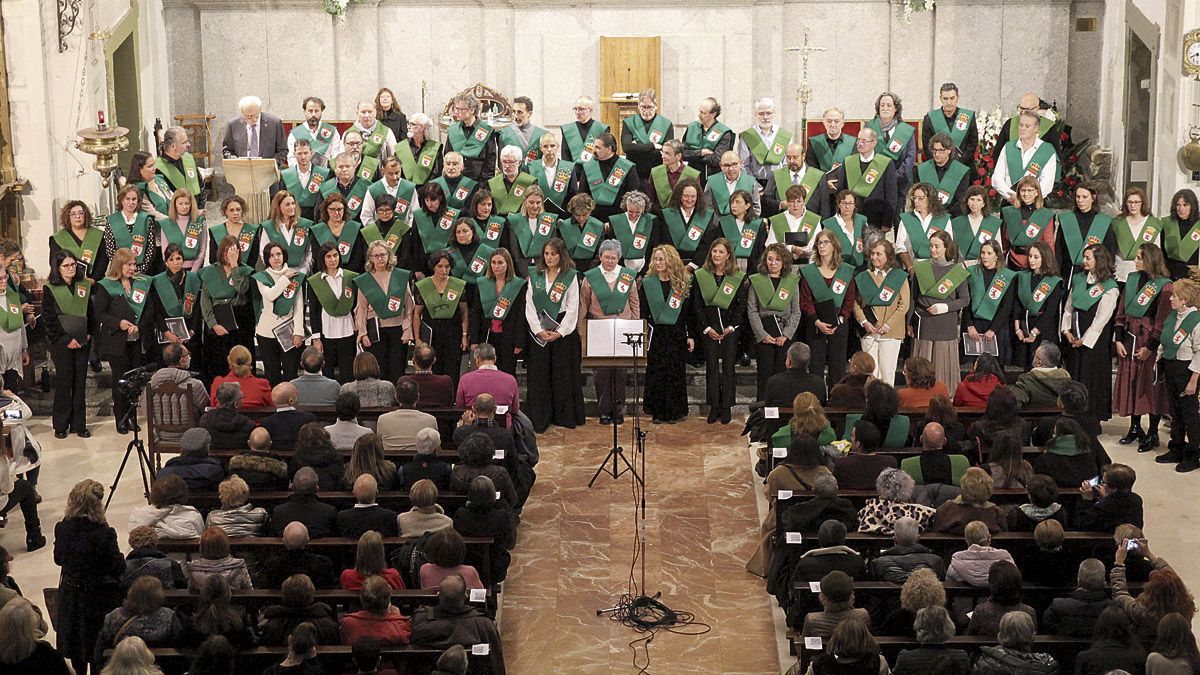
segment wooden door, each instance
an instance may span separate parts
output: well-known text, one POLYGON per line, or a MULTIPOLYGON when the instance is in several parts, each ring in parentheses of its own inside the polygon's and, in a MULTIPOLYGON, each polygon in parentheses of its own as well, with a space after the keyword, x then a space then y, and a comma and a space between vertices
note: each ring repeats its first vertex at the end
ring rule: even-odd
POLYGON ((637 114, 637 94, 644 90, 652 88, 659 94, 660 111, 662 106, 660 80, 661 70, 661 37, 600 37, 600 120, 609 126, 619 143, 621 122, 626 115, 637 114), (633 94, 632 98, 628 97, 623 94, 633 94))

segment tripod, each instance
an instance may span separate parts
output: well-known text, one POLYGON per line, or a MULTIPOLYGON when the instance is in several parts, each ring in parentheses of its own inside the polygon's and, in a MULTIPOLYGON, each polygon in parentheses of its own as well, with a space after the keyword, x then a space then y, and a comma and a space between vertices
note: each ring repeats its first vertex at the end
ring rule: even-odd
MULTIPOLYGON (((612 431, 612 445, 608 453, 588 483, 590 489, 602 473, 608 475, 615 479, 627 472, 632 472, 639 481, 636 470, 626 457, 618 441, 619 429, 619 419, 616 397, 610 396, 612 405, 610 410, 612 431), (611 458, 611 468, 608 466, 611 458)), ((637 370, 638 366, 637 355, 642 343, 642 333, 624 333, 624 344, 631 346, 633 353, 635 403, 634 427, 635 431, 635 444, 640 430, 640 420, 638 412, 640 406, 636 405, 637 401, 637 370)))
POLYGON ((123 458, 110 489, 105 505, 106 510, 116 493, 118 484, 132 453, 136 451, 144 492, 145 499, 149 498, 151 482, 154 478, 154 468, 149 458, 143 442, 140 436, 140 427, 137 420, 141 397, 139 392, 132 398, 130 406, 122 419, 118 423, 118 427, 122 426, 133 431, 133 438, 128 444, 123 458))

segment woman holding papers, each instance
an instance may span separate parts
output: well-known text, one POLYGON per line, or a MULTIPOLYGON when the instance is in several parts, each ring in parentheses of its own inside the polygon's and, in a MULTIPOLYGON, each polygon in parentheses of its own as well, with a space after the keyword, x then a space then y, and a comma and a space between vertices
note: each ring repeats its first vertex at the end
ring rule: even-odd
POLYGON ((983 352, 991 353, 990 344, 994 341, 1000 363, 1011 362, 1011 332, 1008 325, 1016 293, 1012 292, 1018 272, 1004 267, 1000 243, 995 240, 988 240, 979 247, 979 264, 970 267, 968 286, 971 303, 962 312, 962 332, 983 352))
POLYGON ((261 250, 268 267, 252 275, 257 285, 260 304, 256 303, 257 314, 255 332, 259 356, 263 363, 265 377, 273 387, 281 382, 295 379, 298 373, 299 358, 305 335, 304 320, 304 295, 302 287, 304 277, 300 271, 286 264, 288 254, 283 245, 271 240, 261 250))
POLYGON ((913 355, 928 359, 933 363, 937 380, 944 382, 952 395, 960 380, 959 344, 960 340, 959 313, 970 304, 970 296, 967 281, 971 273, 959 260, 958 248, 949 232, 939 231, 930 236, 931 259, 914 262, 914 274, 917 288, 910 334, 914 338, 913 355))
POLYGON ((855 306, 855 319, 863 329, 862 350, 873 357, 876 378, 890 386, 894 384, 899 351, 905 336, 907 313, 911 304, 911 294, 908 276, 903 268, 898 266, 892 242, 885 239, 878 239, 871 246, 868 257, 868 269, 858 274, 855 279, 857 302, 855 306))
POLYGON ((848 320, 855 305, 854 270, 852 265, 843 261, 840 245, 831 230, 821 230, 815 235, 810 264, 801 266, 800 307, 805 317, 805 340, 811 350, 810 373, 825 376, 828 389, 832 388, 845 374, 849 328, 848 320))
POLYGON ((53 257, 52 264, 42 296, 42 318, 51 357, 54 361, 56 382, 52 415, 52 423, 56 439, 66 438, 68 429, 82 437, 89 437, 90 433, 86 428, 85 402, 88 353, 94 318, 89 300, 93 286, 91 280, 87 279, 73 254, 69 250, 61 249, 53 257))
MULTIPOLYGON (((133 252, 125 248, 118 248, 111 257, 106 275, 94 288, 92 296, 93 311, 100 325, 96 333, 100 355, 108 361, 112 374, 111 380, 113 407, 118 433, 127 433, 124 418, 131 405, 118 384, 122 375, 131 369, 139 367, 144 362, 141 342, 144 332, 151 329, 146 306, 150 288, 150 278, 137 274, 137 260, 133 252)), ((20 341, 18 350, 10 352, 4 339, 0 338, 5 354, 16 353, 16 358, 0 364, 0 369, 7 371, 20 364, 22 357, 28 358, 24 345, 23 321, 20 312, 3 311, 7 324, 0 327, 20 341)), ((7 274, 0 274, 0 293, 6 298, 10 308, 19 301, 14 299, 15 293, 6 289, 7 274)))
POLYGON ((1135 271, 1130 273, 1116 311, 1114 342, 1118 365, 1113 397, 1116 415, 1130 417, 1129 432, 1118 441, 1122 446, 1137 442, 1139 452, 1147 452, 1159 446, 1158 427, 1161 416, 1167 412, 1165 384, 1156 375, 1156 357, 1162 336, 1163 324, 1171 310, 1172 283, 1162 250, 1156 244, 1142 244, 1135 256, 1135 271), (1149 428, 1144 432, 1140 420, 1143 414, 1149 414, 1149 428))
MULTIPOLYGON (((462 279, 450 276, 452 262, 450 252, 443 251, 432 254, 428 263, 434 274, 415 283, 416 292, 413 296, 412 334, 421 341, 427 343, 434 349, 436 360, 433 369, 434 374, 450 376, 456 391, 461 367, 462 356, 467 346, 468 326, 468 309, 474 287, 462 279)), ((393 381, 404 373, 405 361, 393 365, 399 370, 388 378, 393 381)))
POLYGON ((1072 378, 1084 384, 1088 390, 1089 412, 1100 421, 1111 419, 1112 365, 1112 322, 1119 300, 1120 290, 1115 279, 1112 257, 1108 250, 1098 243, 1085 248, 1083 255, 1083 272, 1076 274, 1071 283, 1070 293, 1065 305, 1060 330, 1069 349, 1065 349, 1065 361, 1072 378))
POLYGON ((1001 208, 1003 246, 1007 252, 1007 266, 1013 269, 1022 270, 1028 269, 1028 251, 1034 242, 1040 240, 1053 247, 1055 241, 1054 214, 1050 209, 1044 207, 1044 198, 1038 179, 1031 176, 1026 176, 1018 180, 1014 188, 1013 205, 1001 208))
MULTIPOLYGON (((357 338, 360 346, 374 355, 380 366, 382 379, 393 383, 403 374, 407 364, 407 343, 413 339, 417 323, 412 318, 414 299, 410 286, 411 274, 408 270, 398 266, 395 257, 381 239, 368 246, 364 273, 356 276, 352 283, 358 290, 354 315, 357 338)), ((438 353, 435 368, 443 367, 443 354, 438 353)), ((449 259, 449 254, 444 252, 440 253, 449 259)))
POLYGON ((167 246, 174 244, 182 253, 184 264, 188 271, 197 272, 204 266, 208 246, 207 242, 208 234, 204 216, 199 214, 199 209, 194 196, 186 190, 178 189, 172 196, 167 217, 159 220, 158 225, 161 232, 159 246, 165 263, 167 246))
POLYGON ((1002 221, 992 213, 986 186, 971 186, 966 191, 962 206, 962 214, 952 219, 951 226, 953 236, 960 249, 960 254, 967 266, 978 264, 982 244, 987 241, 995 241, 999 244, 1002 221))
POLYGON ((525 315, 531 337, 526 358, 528 403, 523 406, 538 433, 545 431, 551 424, 571 428, 585 423, 581 378, 581 343, 577 329, 579 312, 579 289, 576 271, 562 239, 552 238, 544 244, 536 268, 530 269, 526 294, 525 315))
MULTIPOLYGON (((636 283, 637 271, 620 265, 622 246, 619 240, 609 239, 599 245, 599 266, 584 272, 580 292, 580 315, 579 324, 581 335, 587 336, 588 319, 611 319, 640 320, 640 305, 636 283)), ((624 420, 626 368, 598 367, 593 370, 601 424, 609 424, 615 420, 619 425, 624 420)), ((623 336, 619 334, 615 336, 617 344, 623 343, 623 336)))
MULTIPOLYGON (((338 244, 331 241, 321 245, 317 250, 314 259, 318 270, 306 279, 306 302, 308 307, 313 346, 322 351, 324 358, 323 375, 344 384, 354 380, 353 364, 356 354, 357 337, 353 313, 356 298, 354 280, 359 275, 341 267, 343 259, 338 244)), ((331 203, 327 199, 325 207, 331 203)))
POLYGON ((224 236, 216 250, 216 263, 204 267, 200 273, 201 286, 200 301, 202 316, 207 330, 203 339, 204 358, 202 375, 205 383, 211 383, 215 377, 225 374, 226 370, 224 366, 230 350, 234 345, 252 346, 251 331, 253 324, 253 312, 250 301, 250 276, 254 271, 253 267, 238 262, 245 253, 241 247, 241 237, 224 236))
POLYGON ((690 288, 693 277, 673 246, 663 244, 655 248, 652 254, 649 271, 643 278, 639 296, 641 316, 648 322, 644 398, 644 409, 655 424, 674 423, 688 415, 688 403, 685 368, 688 354, 694 350, 694 341, 691 331, 694 324, 692 316, 694 309, 690 288))
POLYGON ((518 357, 524 352, 528 339, 525 315, 525 279, 516 276, 511 256, 506 249, 501 248, 491 253, 485 277, 478 282, 477 291, 468 307, 469 342, 471 346, 486 342, 496 347, 498 369, 515 377, 518 357))
POLYGON ((695 333, 700 335, 706 366, 706 402, 709 408, 708 424, 720 421, 724 425, 731 422, 731 410, 736 398, 736 367, 738 360, 738 341, 745 319, 746 295, 746 275, 736 266, 733 245, 723 237, 715 240, 710 247, 704 265, 695 271, 695 283, 692 289, 692 300, 695 307, 695 333))
POLYGON ((799 279, 793 271, 792 258, 787 246, 781 242, 768 245, 758 265, 757 272, 749 277, 750 290, 747 295, 747 315, 755 342, 754 354, 757 372, 756 385, 756 400, 764 400, 767 380, 773 375, 785 371, 787 348, 799 324, 801 316, 799 300, 799 279))
POLYGON ((1057 343, 1059 320, 1066 283, 1060 276, 1054 252, 1044 241, 1034 242, 1030 248, 1028 257, 1030 269, 1018 272, 1016 279, 1016 302, 1014 306, 1014 356, 1023 373, 1032 367, 1033 355, 1042 340, 1049 339, 1057 343))
POLYGON ((202 327, 199 297, 201 285, 200 276, 195 272, 185 268, 185 253, 179 245, 172 243, 167 246, 164 253, 166 270, 152 278, 149 313, 155 327, 154 346, 156 360, 161 363, 162 346, 167 343, 182 343, 191 354, 200 355, 202 346, 202 327))
POLYGON ((1187 278, 1190 273, 1189 266, 1197 262, 1197 252, 1200 248, 1200 209, 1195 192, 1186 188, 1178 191, 1172 199, 1169 217, 1163 219, 1163 230, 1164 252, 1167 258, 1167 265, 1173 280, 1187 278))

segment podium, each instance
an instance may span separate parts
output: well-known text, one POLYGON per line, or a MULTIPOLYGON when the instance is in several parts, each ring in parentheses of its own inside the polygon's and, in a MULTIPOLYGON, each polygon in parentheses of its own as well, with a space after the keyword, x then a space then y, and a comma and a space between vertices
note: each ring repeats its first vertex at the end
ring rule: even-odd
POLYGON ((279 181, 280 173, 276 161, 272 158, 227 158, 222 161, 226 180, 234 187, 236 193, 248 202, 248 212, 243 219, 250 223, 259 223, 268 218, 270 205, 269 189, 279 181))

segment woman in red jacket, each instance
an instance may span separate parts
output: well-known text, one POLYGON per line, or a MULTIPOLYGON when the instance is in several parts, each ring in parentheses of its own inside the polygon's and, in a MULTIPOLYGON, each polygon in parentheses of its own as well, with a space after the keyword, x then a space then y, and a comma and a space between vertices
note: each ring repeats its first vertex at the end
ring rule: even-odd
POLYGON ((1003 371, 996 356, 985 353, 977 357, 971 372, 963 380, 954 395, 953 404, 959 407, 973 407, 980 408, 985 407, 988 399, 996 388, 1005 384, 1003 371))
POLYGON ((409 644, 411 635, 411 623, 391 602, 392 587, 381 576, 371 576, 364 582, 360 597, 363 609, 343 616, 340 622, 341 641, 343 645, 352 645, 364 637, 371 637, 378 641, 381 646, 402 645, 409 644))
POLYGON ((211 390, 211 407, 218 407, 216 393, 220 386, 227 382, 236 383, 240 386, 243 398, 241 404, 242 408, 272 407, 271 387, 269 381, 254 374, 254 362, 250 351, 246 346, 236 345, 230 350, 227 360, 230 367, 229 374, 215 378, 211 390))

